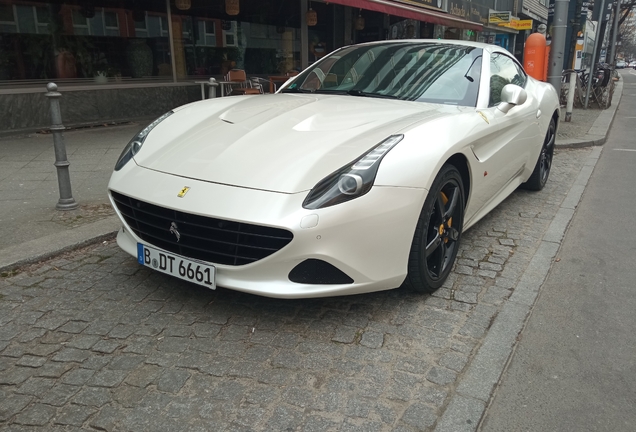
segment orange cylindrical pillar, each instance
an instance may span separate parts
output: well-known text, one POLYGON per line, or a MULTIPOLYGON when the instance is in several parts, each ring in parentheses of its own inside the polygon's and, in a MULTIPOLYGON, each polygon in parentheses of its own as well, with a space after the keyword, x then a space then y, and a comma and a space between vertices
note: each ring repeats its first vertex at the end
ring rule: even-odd
POLYGON ((546 80, 545 72, 546 60, 546 39, 544 35, 540 33, 532 33, 527 39, 525 43, 524 54, 524 68, 528 74, 534 78, 542 81, 546 80))

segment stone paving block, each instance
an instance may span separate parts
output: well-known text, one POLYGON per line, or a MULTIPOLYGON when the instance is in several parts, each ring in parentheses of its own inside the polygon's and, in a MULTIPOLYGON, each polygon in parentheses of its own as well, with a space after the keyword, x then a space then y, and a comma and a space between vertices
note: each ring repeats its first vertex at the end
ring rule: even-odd
POLYGON ((61 410, 54 420, 54 424, 74 426, 78 427, 82 426, 85 421, 90 417, 98 411, 95 409, 83 406, 70 404, 62 409, 61 410))
POLYGON ((84 385, 94 374, 95 372, 94 370, 81 368, 77 368, 68 372, 62 377, 61 382, 67 384, 78 386, 84 385))
POLYGON ((87 359, 90 355, 88 351, 72 348, 64 348, 58 352, 52 357, 52 361, 59 362, 78 362, 80 363, 87 359))
POLYGON ((177 369, 168 369, 159 377, 157 385, 157 389, 161 391, 172 393, 176 393, 184 386, 186 382, 190 377, 191 373, 185 370, 177 369))
POLYGON ((81 321, 69 321, 58 329, 58 331, 69 333, 77 334, 80 333, 89 326, 89 323, 81 321))
POLYGON ((372 332, 366 332, 362 334, 360 344, 369 348, 381 348, 384 340, 384 335, 380 333, 372 332))
POLYGON ((353 343, 359 335, 359 329, 355 327, 345 326, 340 324, 336 329, 335 334, 332 339, 335 342, 348 343, 353 343))
POLYGON ((322 432, 340 430, 341 423, 327 417, 316 415, 310 415, 305 421, 300 430, 303 432, 322 432))
POLYGON ((83 334, 106 336, 116 325, 116 323, 108 321, 99 320, 94 322, 90 324, 88 328, 84 330, 83 334))
POLYGON ((103 355, 97 354, 93 355, 81 364, 82 368, 94 370, 96 371, 101 369, 107 365, 111 361, 110 357, 103 355))
POLYGON ((267 421, 266 425, 266 429, 283 431, 284 430, 293 430, 301 422, 302 416, 302 411, 296 408, 285 406, 279 406, 274 411, 271 416, 267 421))
POLYGON ((16 394, 3 398, 2 403, 0 403, 0 421, 5 422, 11 419, 15 415, 21 412, 26 406, 30 404, 33 398, 29 396, 16 394))
POLYGON ((40 401, 48 405, 52 405, 58 407, 64 405, 68 401, 79 391, 79 387, 71 385, 63 384, 56 384, 50 389, 42 395, 40 401))
POLYGON ((436 422, 437 416, 434 409, 421 403, 414 403, 408 407, 402 416, 401 421, 413 427, 417 430, 426 430, 436 422))
POLYGON ((114 352, 118 348, 123 344, 120 340, 103 339, 98 341, 92 346, 91 350, 95 352, 106 354, 110 354, 114 352))
POLYGON ((32 325, 45 313, 37 311, 33 311, 29 312, 23 312, 16 318, 14 322, 19 325, 25 326, 26 325, 32 325))
MULTIPOLYGON (((27 343, 39 338, 43 336, 48 330, 41 328, 30 328, 18 336, 15 340, 20 343, 27 343)), ((8 344, 8 342, 0 342, 0 353, 8 344)))
POLYGON ((75 405, 76 404, 84 406, 100 408, 112 400, 111 390, 106 388, 100 387, 87 387, 89 388, 84 388, 76 394, 72 401, 75 405))
POLYGON ((371 409, 375 407, 375 402, 373 399, 359 398, 354 397, 349 399, 347 403, 346 407, 344 411, 345 415, 350 418, 355 417, 368 418, 371 409))
POLYGON ((17 323, 13 323, 11 324, 6 324, 0 327, 0 341, 9 341, 13 339, 21 333, 24 329, 17 323))
POLYGON ((456 372, 461 372, 464 368, 468 361, 468 356, 457 354, 459 353, 448 352, 441 357, 439 361, 439 365, 452 370, 456 372))
POLYGON ((301 408, 319 409, 314 402, 314 397, 310 389, 299 387, 293 386, 295 387, 289 387, 283 390, 282 395, 282 401, 287 404, 301 408))
POLYGON ((82 350, 88 350, 96 343, 100 340, 100 337, 95 335, 83 335, 81 334, 74 337, 68 342, 64 345, 68 348, 74 348, 82 350))
POLYGON ((125 339, 132 335, 136 330, 136 326, 132 325, 121 324, 117 324, 108 334, 109 338, 125 339))
POLYGON ((445 368, 437 367, 433 367, 429 372, 426 377, 426 379, 433 383, 443 386, 455 381, 457 374, 453 371, 445 368))
POLYGON ((182 353, 188 348, 189 344, 189 339, 182 337, 162 337, 157 349, 166 353, 182 353))
POLYGON ((34 327, 44 328, 48 330, 54 330, 60 327, 69 321, 70 317, 51 315, 47 314, 38 320, 34 325, 34 327))
POLYGON ((14 422, 18 424, 29 426, 44 426, 52 419, 56 412, 56 408, 43 404, 36 404, 19 413, 15 418, 14 422))
POLYGON ((121 406, 125 408, 132 408, 136 407, 140 400, 144 397, 146 393, 145 389, 133 386, 127 385, 120 385, 112 390, 112 398, 121 406))
POLYGON ((130 371, 112 370, 102 370, 98 372, 89 380, 88 385, 95 387, 105 387, 109 388, 114 387, 120 384, 125 378, 130 371))
POLYGON ((123 414, 123 412, 116 408, 111 406, 106 406, 96 415, 89 420, 89 426, 99 430, 103 430, 109 432, 115 430, 116 425, 121 418, 123 414))
POLYGON ((0 385, 17 385, 22 383, 28 379, 32 376, 37 374, 39 370, 29 367, 14 367, 8 369, 0 375, 0 385))
POLYGON ((37 369, 36 376, 48 378, 59 378, 74 366, 72 364, 64 363, 46 363, 41 367, 37 369))
POLYGON ((29 355, 24 355, 15 363, 19 366, 23 366, 36 368, 41 366, 46 362, 46 358, 29 355))
POLYGON ((116 370, 132 370, 142 364, 145 358, 142 356, 131 354, 123 354, 115 357, 106 367, 107 369, 116 370))
POLYGON ((125 383, 130 385, 144 388, 153 383, 156 382, 157 377, 161 374, 162 370, 160 366, 145 364, 140 366, 129 374, 125 379, 125 383))
POLYGON ((237 381, 221 381, 215 386, 210 390, 210 397, 217 399, 225 400, 236 401, 240 400, 245 392, 245 386, 237 381))

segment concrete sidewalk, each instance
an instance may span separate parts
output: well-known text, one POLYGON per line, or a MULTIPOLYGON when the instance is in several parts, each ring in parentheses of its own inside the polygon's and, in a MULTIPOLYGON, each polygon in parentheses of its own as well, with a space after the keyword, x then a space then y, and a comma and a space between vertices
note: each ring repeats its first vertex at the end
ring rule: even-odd
MULTIPOLYGON (((0 138, 0 272, 7 272, 22 265, 35 262, 88 243, 113 238, 120 224, 107 198, 107 185, 114 165, 123 148, 133 135, 145 125, 138 123, 131 123, 127 125, 98 127, 65 131, 64 135, 70 167, 73 196, 80 206, 77 210, 62 212, 55 209, 59 196, 56 170, 54 166, 53 137, 49 134, 33 134, 0 138)), ((560 124, 557 139, 557 148, 579 147, 604 144, 621 96, 623 81, 619 80, 617 85, 611 107, 607 110, 589 109, 575 109, 572 116, 573 122, 560 124)))

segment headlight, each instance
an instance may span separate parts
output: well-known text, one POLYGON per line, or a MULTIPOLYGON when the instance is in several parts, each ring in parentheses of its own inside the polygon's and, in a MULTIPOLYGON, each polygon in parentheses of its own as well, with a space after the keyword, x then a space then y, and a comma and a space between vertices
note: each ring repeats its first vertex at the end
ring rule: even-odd
POLYGON ((389 137, 365 154, 350 164, 340 169, 319 182, 309 193, 303 203, 303 209, 317 209, 331 206, 357 198, 367 193, 371 188, 374 182, 380 162, 389 150, 403 139, 404 135, 394 135, 389 137))
POLYGON ((158 118, 143 129, 131 139, 122 152, 115 166, 115 171, 119 171, 133 156, 139 152, 146 138, 153 128, 155 127, 162 121, 174 113, 173 111, 169 111, 158 118))

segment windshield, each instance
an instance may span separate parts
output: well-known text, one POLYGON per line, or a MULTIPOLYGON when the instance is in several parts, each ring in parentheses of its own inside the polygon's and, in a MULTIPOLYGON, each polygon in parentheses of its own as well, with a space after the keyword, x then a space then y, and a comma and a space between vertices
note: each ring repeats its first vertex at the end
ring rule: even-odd
POLYGON ((481 68, 482 50, 477 48, 440 43, 426 43, 397 42, 393 43, 361 45, 349 47, 337 51, 313 65, 298 76, 283 92, 346 94, 354 96, 390 98, 403 100, 467 106, 476 106, 481 68))

